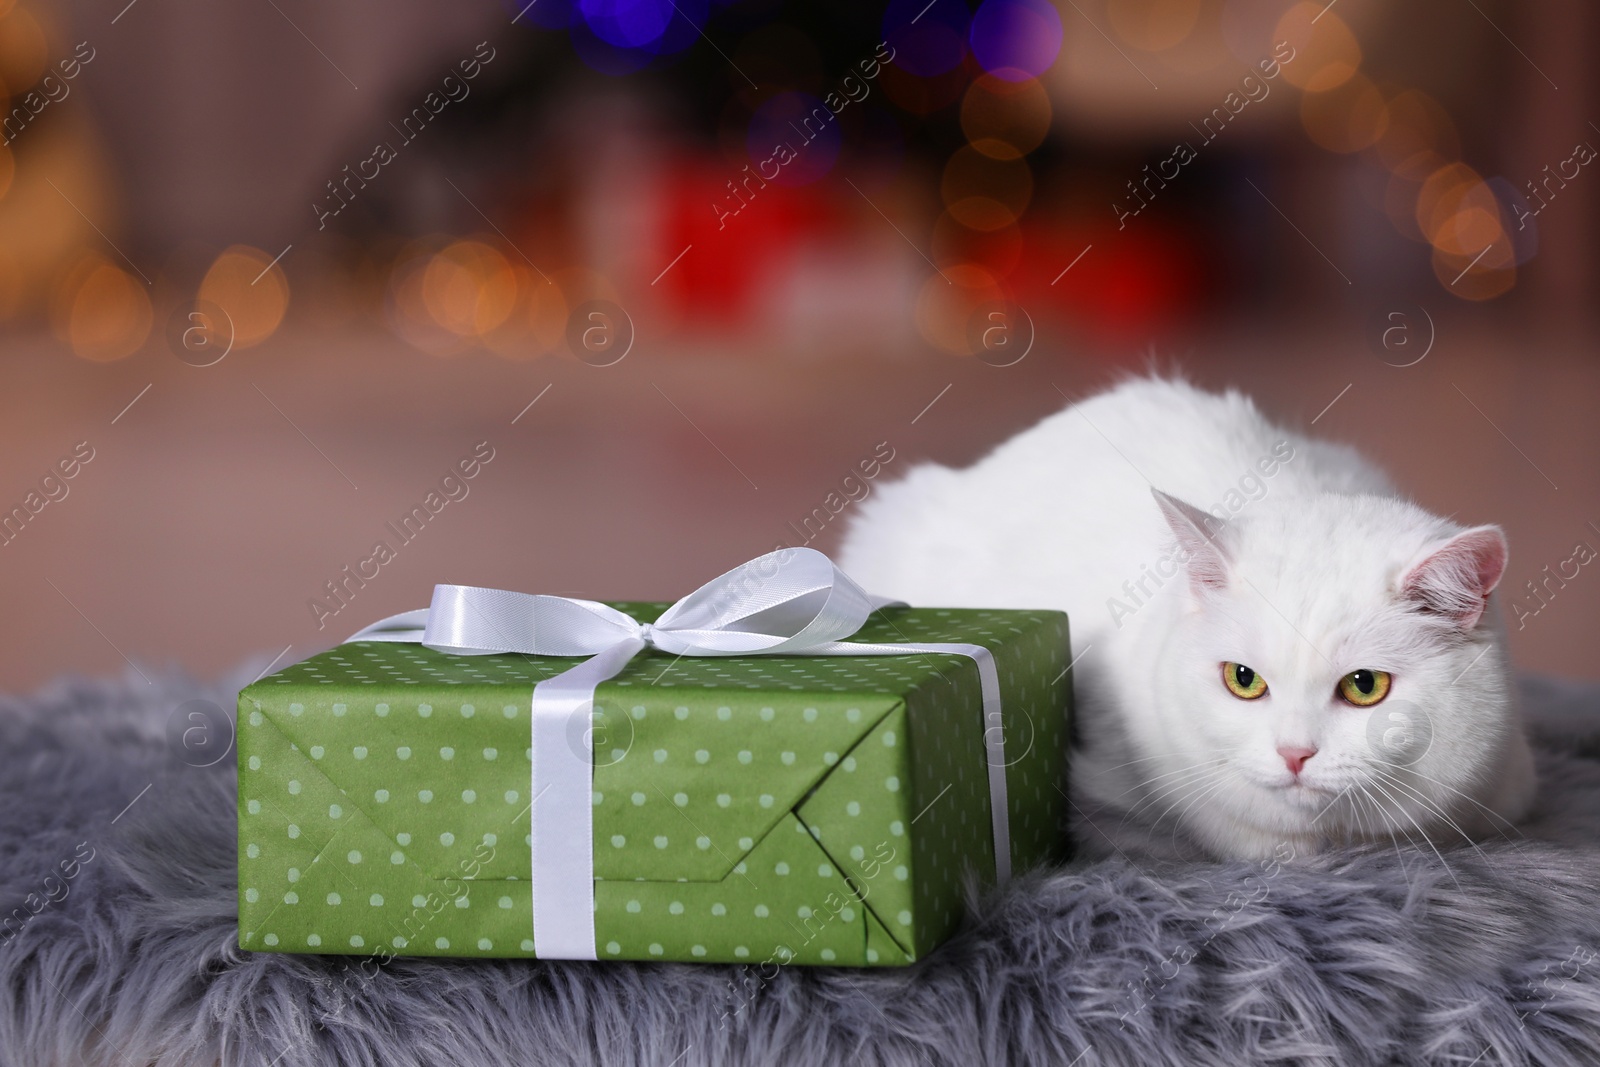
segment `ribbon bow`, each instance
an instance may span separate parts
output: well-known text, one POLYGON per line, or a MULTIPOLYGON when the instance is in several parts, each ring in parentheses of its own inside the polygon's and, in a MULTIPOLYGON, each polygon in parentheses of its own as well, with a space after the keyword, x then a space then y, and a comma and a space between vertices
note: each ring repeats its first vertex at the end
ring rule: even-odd
POLYGON ((532 695, 532 864, 535 955, 540 958, 594 959, 592 792, 592 753, 580 753, 565 741, 575 715, 587 724, 598 685, 619 673, 636 654, 648 647, 687 656, 961 654, 974 660, 980 673, 998 884, 1009 880, 1010 857, 1000 690, 992 654, 980 645, 960 643, 880 644, 847 641, 878 608, 900 603, 868 594, 820 551, 802 548, 777 550, 732 569, 673 604, 652 624, 595 601, 458 585, 436 585, 430 607, 392 616, 357 631, 348 641, 406 641, 454 655, 516 654, 588 658, 566 671, 536 684, 532 695))

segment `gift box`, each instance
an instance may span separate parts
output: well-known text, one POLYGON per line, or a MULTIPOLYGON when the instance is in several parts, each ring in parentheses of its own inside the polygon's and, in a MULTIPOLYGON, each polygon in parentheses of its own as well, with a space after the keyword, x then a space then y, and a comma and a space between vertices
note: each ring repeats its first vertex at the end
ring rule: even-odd
MULTIPOLYGON (((574 658, 513 652, 470 655, 391 640, 355 640, 263 678, 239 694, 239 945, 254 951, 425 956, 533 957, 537 898, 550 914, 564 892, 578 901, 578 957, 608 959, 903 966, 951 936, 963 916, 966 886, 1057 859, 1064 847, 1070 682, 1067 619, 1061 612, 893 607, 872 611, 850 640, 896 654, 703 655, 677 650, 647 628, 561 730, 539 734, 529 696, 539 684, 568 677, 574 658), (584 797, 563 813, 535 765, 534 744, 558 747, 557 735, 580 763, 584 797), (991 657, 1001 719, 985 718, 979 656, 902 649, 949 643, 980 646, 991 657)), ((665 604, 618 602, 605 607, 629 620, 664 619, 665 604)))

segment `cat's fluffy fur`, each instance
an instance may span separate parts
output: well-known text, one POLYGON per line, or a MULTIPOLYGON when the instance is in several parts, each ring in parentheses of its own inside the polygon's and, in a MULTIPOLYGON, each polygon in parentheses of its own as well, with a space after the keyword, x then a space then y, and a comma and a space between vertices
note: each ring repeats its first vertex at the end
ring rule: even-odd
POLYGON ((1163 849, 1245 858, 1315 850, 1344 841, 1428 836, 1435 843, 1498 832, 1523 815, 1533 795, 1532 764, 1513 702, 1502 623, 1489 595, 1505 569, 1506 543, 1497 527, 1465 528, 1400 499, 1386 477, 1352 450, 1275 426, 1236 391, 1217 396, 1176 380, 1137 379, 1051 415, 964 471, 924 464, 874 495, 848 533, 840 566, 870 590, 924 605, 1059 608, 1071 614, 1078 735, 1071 771, 1080 849, 1163 849), (1394 680, 1387 700, 1363 710, 1338 697, 1340 677, 1359 669, 1387 671, 1394 680), (1223 663, 1246 664, 1268 682, 1266 696, 1243 701, 1223 686, 1223 663), (1296 776, 1281 750, 1316 750, 1296 776))

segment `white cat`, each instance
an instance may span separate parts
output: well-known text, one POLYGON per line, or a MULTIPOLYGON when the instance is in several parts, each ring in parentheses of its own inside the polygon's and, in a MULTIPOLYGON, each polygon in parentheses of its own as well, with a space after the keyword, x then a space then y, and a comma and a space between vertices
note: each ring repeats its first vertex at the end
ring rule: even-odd
POLYGON ((1077 739, 1070 770, 1080 851, 1194 849, 1176 831, 1213 856, 1252 858, 1316 851, 1341 842, 1413 840, 1419 847, 1501 832, 1527 811, 1535 788, 1532 761, 1513 702, 1503 627, 1490 595, 1507 566, 1507 542, 1497 526, 1462 527, 1400 498, 1384 475, 1351 450, 1274 426, 1240 393, 1209 394, 1181 381, 1138 379, 1067 408, 1011 439, 965 471, 924 464, 867 500, 846 538, 840 567, 873 592, 924 605, 1065 609, 1072 626, 1077 739))

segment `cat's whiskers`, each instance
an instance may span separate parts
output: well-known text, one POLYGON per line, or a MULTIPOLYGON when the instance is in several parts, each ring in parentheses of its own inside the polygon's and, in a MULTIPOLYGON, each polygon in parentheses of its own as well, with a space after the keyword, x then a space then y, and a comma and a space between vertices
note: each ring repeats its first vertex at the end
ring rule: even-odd
POLYGON ((1351 821, 1359 816, 1358 799, 1352 792, 1352 786, 1345 786, 1317 814, 1311 821, 1310 826, 1329 839, 1346 844, 1359 840, 1358 831, 1351 821))
POLYGON ((1084 781, 1096 781, 1116 771, 1141 763, 1167 759, 1170 758, 1166 753, 1137 758, 1126 762, 1102 769, 1084 779, 1084 781))
MULTIPOLYGON (((1421 772, 1412 767, 1393 763, 1375 758, 1372 762, 1391 769, 1408 772, 1440 788, 1455 794, 1464 800, 1476 807, 1514 832, 1520 837, 1525 836, 1515 824, 1506 819, 1498 812, 1481 803, 1475 798, 1459 789, 1421 772)), ((1504 831, 1496 829, 1500 836, 1510 842, 1504 831)))
MULTIPOLYGON (((1164 783, 1162 787, 1149 793, 1128 809, 1124 817, 1124 822, 1145 807, 1161 800, 1184 788, 1199 786, 1215 776, 1220 776, 1226 768, 1226 760, 1212 760, 1162 777, 1172 778, 1176 775, 1183 776, 1164 783)), ((1144 788, 1152 782, 1142 782, 1134 788, 1144 788)))
POLYGON ((1149 797, 1137 807, 1126 812, 1120 825, 1125 826, 1130 821, 1144 824, 1150 828, 1157 827, 1172 810, 1199 789, 1208 788, 1222 778, 1219 770, 1214 777, 1201 778, 1188 783, 1179 784, 1149 797), (1157 804, 1170 799, 1171 802, 1153 819, 1149 818, 1149 813, 1157 804))
POLYGON ((1349 811, 1350 821, 1344 824, 1348 844, 1354 845, 1375 840, 1376 836, 1369 825, 1363 807, 1364 798, 1358 793, 1351 793, 1352 804, 1349 811))
MULTIPOLYGON (((1375 777, 1370 780, 1370 784, 1394 803, 1396 811, 1410 821, 1424 841, 1435 854, 1459 891, 1464 891, 1459 880, 1439 849, 1414 815, 1407 809, 1405 805, 1386 789, 1381 781, 1375 777)), ((1407 833, 1408 842, 1411 836, 1407 833)))
POLYGON ((1192 790, 1208 785, 1215 779, 1220 779, 1222 772, 1221 768, 1213 768, 1204 773, 1186 781, 1168 784, 1165 788, 1156 791, 1145 797, 1137 804, 1125 811, 1120 825, 1124 826, 1131 820, 1137 822, 1142 821, 1152 827, 1158 825, 1161 820, 1159 815, 1153 822, 1144 817, 1147 809, 1172 797, 1176 797, 1167 810, 1192 794, 1192 790))
POLYGON ((1140 804, 1146 802, 1153 796, 1162 795, 1168 787, 1175 786, 1192 777, 1198 777, 1219 771, 1226 760, 1225 755, 1193 763, 1185 767, 1150 778, 1142 779, 1129 789, 1118 795, 1117 800, 1135 790, 1144 789, 1148 790, 1160 782, 1161 788, 1141 800, 1140 804))
MULTIPOLYGON (((1395 837, 1393 828, 1380 803, 1358 784, 1360 804, 1358 810, 1364 836, 1375 845, 1381 845, 1381 836, 1387 836, 1398 852, 1398 843, 1395 837)), ((1402 857, 1402 867, 1406 866, 1402 857)))
POLYGON ((1217 758, 1190 765, 1184 768, 1147 778, 1142 779, 1133 786, 1119 794, 1113 800, 1119 800, 1129 793, 1139 789, 1144 788, 1164 779, 1196 772, 1211 769, 1226 762, 1226 756, 1217 758))
POLYGON ((1343 827, 1350 845, 1376 840, 1376 834, 1366 820, 1365 804, 1369 802, 1361 793, 1353 791, 1360 789, 1360 785, 1352 784, 1346 790, 1350 795, 1350 819, 1343 827))
POLYGON ((1230 784, 1225 776, 1205 790, 1191 798, 1175 819, 1172 833, 1174 840, 1179 829, 1183 824, 1184 819, 1190 809, 1203 799, 1215 793, 1230 784))
POLYGON ((1403 867, 1409 872, 1409 866, 1406 862, 1404 853, 1398 849, 1398 842, 1395 836, 1396 832, 1405 837, 1410 847, 1420 853, 1416 840, 1395 815, 1406 813, 1395 803, 1392 796, 1386 793, 1387 803, 1373 796, 1368 786, 1362 785, 1361 790, 1371 804, 1375 815, 1380 821, 1395 847, 1403 867))
MULTIPOLYGON (((1183 791, 1181 795, 1164 809, 1161 814, 1149 824, 1151 829, 1158 828, 1162 821, 1187 799, 1189 803, 1184 808, 1185 812, 1198 799, 1212 794, 1231 783, 1229 775, 1233 773, 1231 766, 1225 763, 1218 766, 1210 775, 1184 783, 1174 789, 1163 791, 1157 799, 1164 799, 1174 793, 1183 791)), ((1174 824, 1174 839, 1182 818, 1181 814, 1174 824)))
POLYGON ((1126 767, 1137 763, 1146 762, 1168 758, 1166 754, 1162 753, 1143 757, 1139 757, 1105 769, 1105 773, 1126 767))
MULTIPOLYGON (((1365 802, 1372 806, 1374 817, 1390 838, 1399 864, 1407 880, 1408 887, 1413 884, 1410 867, 1395 835, 1395 825, 1387 816, 1381 803, 1375 799, 1365 785, 1357 782, 1356 786, 1365 802)), ((1409 843, 1415 848, 1415 844, 1410 838, 1409 834, 1405 834, 1409 843)), ((1405 833, 1402 828, 1401 833, 1405 833)))
POLYGON ((1423 792, 1404 782, 1394 775, 1375 769, 1374 773, 1394 787, 1416 797, 1418 801, 1463 838, 1471 848, 1487 861, 1489 857, 1465 830, 1441 807, 1428 798, 1423 792))

